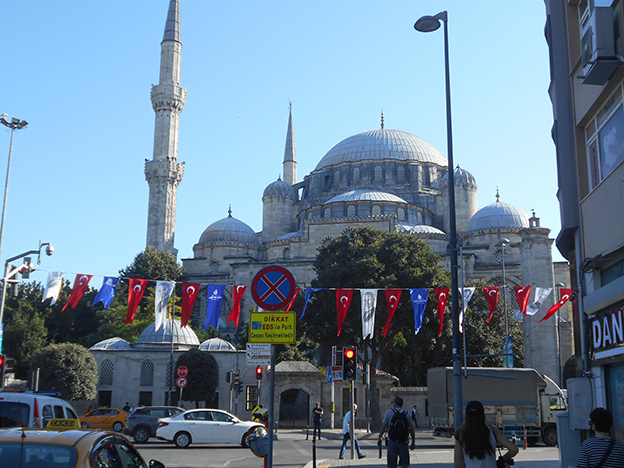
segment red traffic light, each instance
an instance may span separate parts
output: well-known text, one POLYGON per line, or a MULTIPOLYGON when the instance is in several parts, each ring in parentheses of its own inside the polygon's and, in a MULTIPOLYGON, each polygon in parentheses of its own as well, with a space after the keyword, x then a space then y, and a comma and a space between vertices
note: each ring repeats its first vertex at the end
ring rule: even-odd
POLYGON ((4 355, 0 355, 0 368, 2 368, 4 366, 5 362, 5 357, 4 355))
POLYGON ((353 358, 355 353, 353 349, 346 349, 344 355, 346 357, 349 359, 351 359, 353 358))
POLYGON ((257 366, 256 369, 256 379, 258 380, 262 379, 263 375, 263 369, 261 366, 257 366))

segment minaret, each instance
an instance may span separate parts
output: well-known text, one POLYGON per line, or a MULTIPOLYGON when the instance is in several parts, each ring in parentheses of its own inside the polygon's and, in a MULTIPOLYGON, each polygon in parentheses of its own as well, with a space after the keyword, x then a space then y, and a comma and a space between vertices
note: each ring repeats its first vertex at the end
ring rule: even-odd
POLYGON ((160 73, 159 84, 152 86, 151 97, 153 108, 155 112, 155 125, 153 159, 145 162, 145 176, 149 186, 149 206, 148 211, 147 246, 162 251, 166 250, 176 255, 177 251, 174 246, 177 188, 184 174, 184 163, 177 162, 179 117, 186 100, 186 89, 179 86, 181 55, 180 17, 178 0, 170 0, 169 7, 161 49, 160 73))
POLYGON ((292 119, 292 103, 290 103, 290 108, 285 150, 283 164, 284 182, 290 185, 296 184, 297 180, 297 167, 296 152, 292 119))

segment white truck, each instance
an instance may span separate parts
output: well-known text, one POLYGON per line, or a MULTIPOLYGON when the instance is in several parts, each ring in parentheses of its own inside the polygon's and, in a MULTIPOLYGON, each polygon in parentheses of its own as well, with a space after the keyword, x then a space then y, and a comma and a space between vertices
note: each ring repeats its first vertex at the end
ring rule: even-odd
MULTIPOLYGON (((479 400, 484 406, 487 424, 495 425, 509 436, 509 431, 522 432, 516 435, 520 438, 524 437, 525 428, 528 445, 535 445, 541 438, 547 446, 557 446, 556 412, 566 411, 566 400, 564 394, 554 381, 545 375, 541 375, 535 369, 523 368, 463 368, 462 373, 462 402, 463 409, 468 401, 479 400)), ((451 437, 455 431, 453 370, 450 366, 428 369, 427 379, 428 389, 428 414, 436 436, 451 437)))

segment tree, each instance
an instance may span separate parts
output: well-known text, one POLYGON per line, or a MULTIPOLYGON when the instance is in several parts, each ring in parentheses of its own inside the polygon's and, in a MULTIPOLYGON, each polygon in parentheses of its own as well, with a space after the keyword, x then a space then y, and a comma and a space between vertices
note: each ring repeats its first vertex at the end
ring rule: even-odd
MULTIPOLYGON (((327 288, 349 288, 398 289, 443 287, 449 284, 449 274, 439 266, 439 259, 424 242, 412 236, 398 233, 388 233, 368 227, 347 230, 343 235, 322 245, 314 265, 317 277, 312 283, 312 287, 327 288)), ((316 293, 298 330, 300 334, 304 333, 315 342, 321 343, 320 350, 327 364, 331 346, 335 344, 340 349, 346 345, 356 345, 364 354, 374 370, 385 348, 398 344, 407 345, 404 337, 414 334, 413 308, 408 294, 403 293, 391 324, 388 338, 384 338, 382 330, 388 316, 384 298, 379 298, 377 310, 373 339, 362 340, 362 327, 359 295, 355 293, 341 333, 337 338, 335 293, 331 290, 316 293)), ((426 319, 421 332, 427 343, 429 354, 446 354, 450 363, 450 344, 445 334, 442 340, 436 338, 438 326, 433 319, 426 319)), ((371 373, 371 407, 373 427, 378 428, 381 422, 375 371, 371 373)), ((434 316, 435 301, 429 300, 426 317, 434 316)))
POLYGON ((30 371, 39 370, 39 390, 60 391, 62 399, 71 400, 92 400, 96 397, 97 374, 97 363, 88 350, 80 345, 69 343, 54 344, 40 350, 33 357, 30 364, 30 371))
POLYGON ((185 271, 182 265, 179 264, 176 258, 172 253, 147 247, 146 250, 137 254, 132 263, 127 267, 119 271, 120 276, 126 278, 143 278, 162 281, 175 281, 182 277, 185 271))
POLYGON ((181 354, 176 362, 175 367, 183 366, 188 367, 187 384, 184 388, 183 393, 184 400, 194 401, 198 409, 201 401, 210 401, 214 399, 216 395, 216 390, 219 384, 219 367, 216 360, 210 353, 196 349, 192 349, 181 354))

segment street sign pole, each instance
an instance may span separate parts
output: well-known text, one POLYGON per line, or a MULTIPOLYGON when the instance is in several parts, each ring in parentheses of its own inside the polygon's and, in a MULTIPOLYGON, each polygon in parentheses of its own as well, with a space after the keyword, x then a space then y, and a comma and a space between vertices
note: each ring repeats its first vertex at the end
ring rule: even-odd
MULTIPOLYGON (((333 429, 335 428, 335 415, 334 411, 335 391, 335 384, 333 378, 330 389, 330 399, 331 403, 330 414, 330 428, 333 429)), ((331 367, 336 366, 336 346, 332 346, 332 358, 331 367)))
POLYGON ((349 384, 350 398, 350 412, 351 410, 350 426, 349 431, 350 429, 351 455, 351 459, 354 460, 355 458, 355 446, 354 442, 355 438, 355 425, 354 402, 354 389, 353 380, 350 380, 349 384))
POLYGON ((268 430, 269 436, 268 443, 267 468, 272 468, 273 454, 273 443, 275 423, 274 415, 275 411, 274 404, 275 372, 275 345, 271 344, 271 370, 270 377, 269 400, 269 410, 268 421, 269 425, 268 430))

